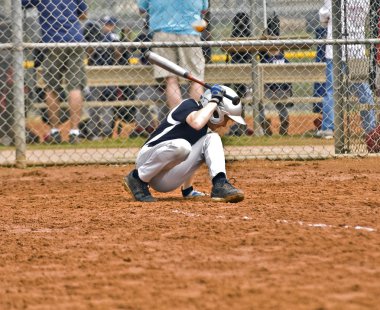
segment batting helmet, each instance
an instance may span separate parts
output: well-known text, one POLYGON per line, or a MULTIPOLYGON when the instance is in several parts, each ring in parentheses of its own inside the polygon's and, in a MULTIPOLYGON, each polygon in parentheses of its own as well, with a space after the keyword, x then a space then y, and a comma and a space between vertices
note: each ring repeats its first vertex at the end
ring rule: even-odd
MULTIPOLYGON (((242 115, 243 109, 242 103, 240 102, 235 106, 229 98, 223 97, 223 101, 218 105, 210 119, 210 123, 217 125, 223 123, 224 119, 224 115, 228 117, 239 124, 246 125, 246 123, 241 115, 242 115)), ((200 102, 203 107, 207 105, 211 99, 211 92, 208 88, 201 97, 200 102)), ((225 90, 227 95, 231 96, 233 98, 238 96, 236 92, 230 88, 226 86, 222 85, 223 89, 225 90)))

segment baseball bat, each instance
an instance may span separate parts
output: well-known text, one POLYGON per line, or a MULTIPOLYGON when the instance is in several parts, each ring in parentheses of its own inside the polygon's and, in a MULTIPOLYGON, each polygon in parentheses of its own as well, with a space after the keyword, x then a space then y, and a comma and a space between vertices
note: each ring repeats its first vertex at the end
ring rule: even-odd
MULTIPOLYGON (((174 63, 163 57, 153 52, 149 51, 145 53, 145 56, 151 63, 156 65, 174 74, 189 80, 197 83, 208 89, 211 89, 212 85, 208 84, 201 80, 193 76, 190 72, 174 63)), ((240 100, 240 98, 236 96, 237 97, 233 97, 227 94, 224 94, 224 98, 225 97, 231 100, 234 105, 235 105, 239 104, 240 100)))

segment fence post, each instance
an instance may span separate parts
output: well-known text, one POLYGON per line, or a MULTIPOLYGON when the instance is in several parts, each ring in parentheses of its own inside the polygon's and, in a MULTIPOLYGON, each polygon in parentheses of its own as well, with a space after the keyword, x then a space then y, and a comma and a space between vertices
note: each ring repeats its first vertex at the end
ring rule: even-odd
POLYGON ((25 125, 25 114, 24 91, 23 48, 23 42, 22 13, 21 1, 12 1, 11 12, 13 23, 12 22, 13 60, 13 79, 14 109, 14 123, 13 127, 15 139, 16 157, 16 167, 22 168, 26 168, 26 148, 25 125))
MULTIPOLYGON (((261 99, 259 95, 260 90, 259 87, 259 72, 258 65, 259 59, 258 61, 259 52, 252 52, 252 82, 252 97, 253 119, 253 127, 255 136, 263 136, 263 130, 260 123, 260 111, 261 99)), ((251 0, 250 3, 251 12, 250 12, 252 23, 252 36, 259 39, 262 33, 261 24, 261 20, 258 13, 259 7, 258 0, 251 0)))
MULTIPOLYGON (((334 81, 333 85, 334 89, 334 108, 335 146, 335 154, 341 154, 345 153, 345 149, 344 116, 344 99, 343 95, 344 87, 343 79, 344 75, 343 73, 342 54, 342 46, 339 44, 333 44, 333 73, 334 81)), ((342 4, 341 0, 332 0, 332 17, 333 39, 341 39, 342 37, 341 5, 342 4)))

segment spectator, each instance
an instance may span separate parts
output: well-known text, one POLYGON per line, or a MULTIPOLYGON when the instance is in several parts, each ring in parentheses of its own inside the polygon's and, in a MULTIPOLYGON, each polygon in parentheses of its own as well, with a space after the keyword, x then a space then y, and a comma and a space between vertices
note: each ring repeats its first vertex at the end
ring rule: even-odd
MULTIPOLYGON (((326 93, 326 83, 324 82, 322 83, 314 83, 313 88, 313 96, 316 97, 321 98, 320 102, 313 104, 313 112, 319 114, 315 120, 314 119, 314 124, 317 131, 321 129, 322 119, 322 99, 326 93)), ((316 46, 316 57, 315 62, 321 62, 325 63, 326 61, 325 53, 326 49, 326 44, 321 44, 316 46)), ((315 29, 316 39, 325 39, 327 35, 327 28, 321 25, 315 29)))
POLYGON ((231 202, 238 202, 244 200, 244 194, 228 182, 226 174, 225 160, 223 146, 220 136, 212 131, 221 127, 225 127, 230 119, 245 125, 245 120, 241 117, 242 105, 234 106, 231 101, 223 97, 225 90, 233 97, 238 96, 231 88, 215 85, 205 92, 199 103, 192 99, 187 99, 181 102, 176 108, 171 110, 168 116, 153 133, 139 152, 136 162, 136 169, 132 170, 124 179, 124 186, 126 190, 130 191, 134 199, 138 201, 149 202, 155 202, 149 191, 149 186, 160 192, 170 192, 183 185, 182 192, 183 198, 193 198, 194 191, 191 181, 193 175, 204 162, 208 166, 213 185, 211 193, 211 198, 216 201, 231 202))
MULTIPOLYGON (((149 22, 150 30, 153 34, 153 42, 172 42, 176 41, 197 42, 201 42, 201 35, 192 28, 192 23, 201 19, 202 11, 204 14, 208 7, 208 0, 182 0, 180 5, 175 1, 142 0, 138 0, 138 5, 141 13, 145 13, 149 14, 150 20, 149 22)), ((189 70, 196 77, 203 80, 204 76, 205 61, 201 47, 174 47, 170 48, 154 48, 153 51, 163 56, 189 70)), ((154 75, 157 80, 165 82, 165 91, 167 99, 167 106, 171 109, 178 105, 182 99, 180 88, 177 76, 157 66, 154 66, 154 75)), ((196 83, 190 82, 189 95, 193 99, 198 100, 203 92, 203 87, 196 83)))
MULTIPOLYGON (((116 32, 117 28, 117 19, 114 17, 108 16, 104 16, 100 21, 102 26, 103 42, 120 42, 120 38, 116 32)), ((115 65, 119 63, 121 56, 121 52, 119 48, 116 48, 110 47, 105 49, 105 53, 102 55, 103 57, 104 62, 108 65, 115 65)))
MULTIPOLYGON (((265 97, 274 100, 279 100, 288 98, 292 96, 292 85, 289 83, 275 83, 271 84, 265 84, 264 87, 265 97)), ((280 122, 279 134, 283 136, 288 135, 289 123, 289 113, 288 109, 293 107, 293 103, 280 103, 275 103, 275 108, 278 110, 280 122)), ((271 52, 266 53, 261 60, 262 63, 266 63, 281 64, 290 62, 284 57, 283 52, 277 51, 273 52, 269 51, 271 52)))
MULTIPOLYGON (((232 29, 231 36, 235 38, 242 37, 250 37, 252 30, 251 19, 247 13, 243 12, 238 12, 234 17, 232 21, 232 29)), ((233 124, 229 130, 227 134, 232 136, 251 135, 253 134, 253 130, 249 128, 245 125, 233 124)), ((252 54, 249 52, 230 52, 231 59, 231 63, 251 63, 252 59, 252 54)), ((250 96, 250 92, 248 86, 244 84, 234 84, 230 86, 235 89, 239 97, 243 98, 246 97, 246 98, 250 96)))
MULTIPOLYGON (((342 2, 342 32, 347 33, 348 39, 365 39, 365 23, 369 10, 369 0, 347 0, 342 2)), ((326 45, 326 63, 327 67, 326 72, 326 94, 323 100, 323 113, 321 129, 316 134, 317 138, 333 139, 334 123, 333 79, 333 65, 332 61, 333 55, 332 45, 326 45)), ((364 104, 374 105, 373 95, 368 82, 360 82, 350 81, 349 91, 359 99, 359 103, 364 104)), ((343 46, 343 59, 345 63, 342 68, 346 71, 352 69, 347 64, 352 60, 366 60, 365 49, 365 45, 360 44, 358 45, 347 45, 345 49, 343 46)), ((332 39, 332 17, 331 13, 332 5, 331 0, 325 0, 323 7, 319 11, 320 21, 322 25, 327 25, 328 30, 327 35, 327 39, 332 39)), ((362 122, 362 128, 366 134, 370 133, 376 126, 375 109, 360 111, 362 122)))
MULTIPOLYGON (((96 140, 109 137, 112 137, 115 118, 115 113, 114 108, 109 106, 105 107, 92 107, 88 109, 89 119, 86 124, 87 138, 91 140, 96 140)), ((116 26, 116 19, 108 16, 101 18, 100 23, 93 21, 88 21, 84 27, 84 33, 86 41, 91 42, 117 42, 119 37, 113 32, 116 26)), ((94 66, 115 65, 118 59, 120 59, 120 54, 112 47, 97 47, 88 49, 88 64, 94 66)), ((91 100, 105 102, 117 100, 117 86, 97 86, 95 87, 90 87, 90 96, 86 99, 91 100)))
MULTIPOLYGON (((120 49, 120 58, 118 62, 119 65, 129 65, 129 61, 131 57, 132 53, 131 52, 131 48, 124 48, 124 47, 120 49)), ((126 27, 122 27, 120 31, 120 41, 123 42, 131 42, 133 41, 132 36, 132 31, 129 27, 125 26, 126 27)))
MULTIPOLYGON (((61 143, 62 141, 59 125, 59 119, 60 103, 58 91, 64 73, 67 83, 68 100, 70 113, 70 122, 69 143, 78 143, 80 136, 79 126, 83 105, 83 98, 82 91, 86 84, 86 77, 84 69, 84 48, 77 46, 71 47, 49 49, 45 51, 45 57, 42 65, 44 73, 43 75, 46 85, 45 94, 51 128, 50 132, 46 138, 46 141, 52 143, 61 143), (63 68, 67 69, 63 72, 63 68)), ((22 4, 23 8, 29 8, 36 7, 39 13, 39 19, 42 35, 42 42, 47 43, 72 43, 84 41, 80 20, 85 20, 87 17, 87 11, 88 7, 84 0, 22 0, 22 4)))
MULTIPOLYGON (((134 116, 138 108, 133 106, 123 106, 115 108, 116 118, 122 121, 118 123, 118 133, 120 133, 122 129, 122 123, 123 122, 128 123, 132 122, 134 120, 134 116)), ((129 100, 134 100, 136 97, 136 91, 135 87, 131 86, 119 86, 117 92, 117 96, 118 100, 124 101, 129 100)), ((120 57, 117 64, 125 66, 129 65, 133 50, 132 48, 125 48, 123 47, 119 49, 120 53, 120 57)), ((119 33, 120 41, 125 42, 132 42, 132 32, 130 28, 124 25, 119 33)))
MULTIPOLYGON (((147 137, 154 131, 155 123, 154 125, 153 115, 149 106, 144 106, 136 108, 135 119, 137 125, 131 132, 129 135, 130 138, 140 137, 147 137)), ((140 85, 136 90, 136 98, 139 100, 159 100, 162 96, 161 91, 159 87, 147 85, 140 85)), ((152 37, 149 31, 149 15, 145 16, 144 25, 142 31, 138 35, 135 40, 135 42, 148 42, 152 41, 152 37)), ((148 61, 144 55, 150 49, 144 48, 138 50, 138 56, 142 65, 149 65, 148 61)))

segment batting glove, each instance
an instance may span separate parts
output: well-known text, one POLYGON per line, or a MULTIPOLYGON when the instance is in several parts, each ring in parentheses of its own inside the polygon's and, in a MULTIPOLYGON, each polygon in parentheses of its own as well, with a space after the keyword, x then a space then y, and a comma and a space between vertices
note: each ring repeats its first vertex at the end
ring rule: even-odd
POLYGON ((211 99, 213 99, 219 106, 222 103, 224 94, 225 94, 225 90, 220 85, 216 84, 212 86, 210 90, 211 92, 211 99))

